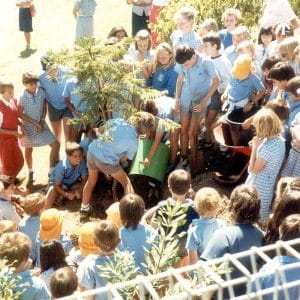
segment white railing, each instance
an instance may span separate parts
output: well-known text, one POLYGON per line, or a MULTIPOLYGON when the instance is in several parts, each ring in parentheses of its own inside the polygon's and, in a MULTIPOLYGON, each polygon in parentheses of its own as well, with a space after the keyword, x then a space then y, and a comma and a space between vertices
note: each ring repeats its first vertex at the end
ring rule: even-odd
MULTIPOLYGON (((121 294, 122 289, 127 287, 136 287, 139 296, 134 299, 151 299, 160 300, 158 299, 173 300, 192 299, 196 296, 200 299, 209 299, 208 294, 215 293, 215 299, 222 300, 225 287, 227 289, 230 299, 242 300, 247 299, 263 299, 264 295, 272 295, 274 300, 279 299, 279 291, 285 300, 300 300, 298 299, 289 299, 288 289, 297 287, 300 290, 300 280, 296 280, 291 282, 285 282, 285 276, 283 271, 297 267, 300 273, 300 253, 293 249, 292 245, 300 244, 300 238, 287 242, 279 241, 274 244, 258 248, 254 247, 247 251, 241 252, 233 255, 227 254, 222 257, 208 261, 198 261, 196 264, 176 269, 172 268, 165 272, 156 275, 144 276, 140 275, 130 281, 113 284, 109 284, 105 287, 87 291, 70 296, 62 298, 63 300, 82 299, 86 296, 99 295, 106 295, 108 299, 124 299, 121 294), (268 254, 271 251, 277 255, 282 255, 284 251, 299 259, 299 262, 282 266, 276 269, 275 286, 271 288, 266 289, 253 293, 250 289, 250 282, 254 281, 258 284, 258 277, 257 259, 260 258, 265 263, 271 260, 268 254), (236 278, 232 278, 230 270, 221 277, 216 270, 215 266, 222 263, 229 263, 230 266, 240 271, 241 275, 236 278), (152 283, 163 282, 164 286, 168 286, 169 290, 167 296, 161 296, 152 283), (245 295, 237 297, 234 293, 234 287, 240 284, 246 284, 248 288, 245 295), (252 272, 248 270, 240 263, 239 259, 250 259, 252 272), (200 278, 204 275, 215 283, 207 285, 203 285, 200 278), (187 278, 187 273, 196 275, 196 284, 187 278), (277 276, 280 276, 282 283, 278 284, 277 276)), ((267 272, 264 275, 274 274, 271 272, 267 272)))

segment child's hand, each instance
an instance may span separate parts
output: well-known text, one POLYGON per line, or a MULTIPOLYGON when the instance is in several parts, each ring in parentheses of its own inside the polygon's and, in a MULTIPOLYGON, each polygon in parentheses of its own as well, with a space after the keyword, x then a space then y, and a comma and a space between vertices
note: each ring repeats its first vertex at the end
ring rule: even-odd
POLYGON ((247 119, 243 122, 241 126, 242 126, 242 128, 246 130, 249 129, 252 124, 252 118, 249 118, 247 119))
POLYGON ((24 136, 23 132, 17 131, 15 131, 14 135, 18 138, 22 138, 24 136))
POLYGON ((152 161, 147 158, 145 158, 144 163, 144 167, 149 168, 151 165, 152 161))
POLYGON ((75 199, 76 195, 75 193, 71 191, 72 192, 67 192, 65 196, 66 196, 67 199, 71 201, 75 199))
POLYGON ((42 132, 43 131, 43 127, 39 124, 41 123, 38 123, 35 125, 38 132, 42 132))
POLYGON ((243 107, 243 112, 246 113, 250 111, 251 111, 251 110, 253 107, 253 103, 249 102, 243 107))
POLYGON ((200 103, 196 105, 195 104, 193 110, 196 112, 201 112, 202 111, 204 106, 204 102, 202 101, 200 101, 200 103))
POLYGON ((43 120, 42 119, 39 123, 40 127, 41 125, 42 131, 45 129, 45 121, 43 120))
POLYGON ((137 61, 141 62, 144 61, 144 56, 142 52, 138 51, 137 58, 136 56, 137 60, 137 61))

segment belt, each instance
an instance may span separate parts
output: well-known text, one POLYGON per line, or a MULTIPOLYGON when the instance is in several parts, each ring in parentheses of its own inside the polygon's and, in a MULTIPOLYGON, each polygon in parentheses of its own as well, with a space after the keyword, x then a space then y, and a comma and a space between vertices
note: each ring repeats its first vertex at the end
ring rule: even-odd
POLYGON ((147 3, 143 2, 144 3, 135 3, 132 5, 139 7, 144 7, 151 6, 151 3, 147 3))

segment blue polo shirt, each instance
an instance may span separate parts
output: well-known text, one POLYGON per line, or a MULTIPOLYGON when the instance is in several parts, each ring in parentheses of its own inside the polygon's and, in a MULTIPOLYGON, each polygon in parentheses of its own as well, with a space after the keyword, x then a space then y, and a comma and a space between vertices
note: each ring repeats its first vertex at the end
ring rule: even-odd
POLYGON ((24 270, 24 271, 17 273, 13 273, 13 276, 15 276, 19 278, 16 285, 13 289, 14 292, 19 292, 21 293, 19 297, 17 298, 20 300, 42 300, 40 299, 46 300, 51 299, 50 291, 48 289, 46 284, 43 280, 38 277, 33 275, 31 271, 32 270, 24 270))
POLYGON ((59 110, 65 109, 66 107, 66 103, 65 105, 63 93, 67 78, 67 70, 62 68, 61 67, 58 71, 57 77, 54 79, 49 78, 48 72, 46 71, 41 74, 39 78, 39 83, 40 85, 45 91, 47 101, 55 108, 59 110))
POLYGON ((53 185, 54 182, 60 182, 63 186, 64 184, 67 188, 71 188, 73 184, 75 184, 78 180, 80 178, 84 177, 88 175, 88 170, 85 161, 82 159, 79 165, 75 166, 71 165, 70 161, 67 158, 63 160, 59 162, 58 162, 51 174, 50 176, 49 185, 53 185))
POLYGON ((261 92, 264 88, 264 86, 262 82, 257 75, 251 73, 247 78, 243 80, 239 80, 232 76, 229 85, 228 96, 228 100, 234 103, 238 103, 240 101, 250 97, 251 96, 256 92, 261 92))
POLYGON ((174 97, 176 86, 177 79, 178 75, 175 71, 174 66, 175 68, 175 65, 171 65, 168 69, 164 70, 161 65, 159 65, 148 82, 147 83, 148 86, 152 86, 153 88, 158 90, 161 91, 168 91, 167 96, 172 97, 174 97))
MULTIPOLYGON (((77 78, 74 77, 67 80, 62 94, 64 98, 69 98, 75 109, 80 112, 84 112, 86 108, 86 102, 81 102, 82 98, 82 94, 80 93, 79 92, 80 86, 78 82, 77 78)), ((79 117, 75 114, 73 114, 74 119, 79 117)))
POLYGON ((232 35, 227 29, 223 29, 219 31, 219 35, 222 43, 224 47, 224 49, 225 49, 231 46, 232 45, 233 45, 232 35))
POLYGON ((231 64, 232 65, 233 65, 238 56, 238 52, 237 54, 236 49, 234 45, 229 46, 225 51, 225 54, 227 57, 231 64))
POLYGON ((212 60, 200 54, 196 54, 197 59, 195 64, 190 68, 186 68, 182 65, 177 65, 176 70, 179 74, 184 73, 184 81, 180 97, 180 105, 184 107, 188 108, 192 105, 198 104, 201 99, 207 94, 211 87, 213 78, 218 77, 215 68, 215 66, 212 60))
POLYGON ((114 165, 118 165, 119 161, 122 156, 126 156, 130 160, 132 160, 137 150, 138 146, 138 140, 136 131, 134 127, 121 118, 108 120, 105 125, 107 130, 98 138, 92 141, 92 143, 90 144, 88 152, 90 153, 103 162, 107 164, 114 165))

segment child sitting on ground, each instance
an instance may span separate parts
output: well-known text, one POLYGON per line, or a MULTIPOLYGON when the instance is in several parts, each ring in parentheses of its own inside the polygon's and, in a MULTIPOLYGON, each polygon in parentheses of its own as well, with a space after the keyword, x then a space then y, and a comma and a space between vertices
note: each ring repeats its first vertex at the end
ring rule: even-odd
POLYGON ((187 241, 186 248, 188 252, 189 259, 189 263, 192 264, 196 263, 216 230, 224 226, 224 221, 216 218, 216 214, 219 206, 220 206, 222 199, 219 193, 215 189, 211 188, 202 188, 196 193, 195 200, 195 208, 199 215, 199 219, 195 219, 192 224, 188 231, 187 236, 187 241))
POLYGON ((25 197, 24 204, 24 210, 27 215, 26 217, 22 219, 17 230, 25 234, 30 238, 32 243, 34 243, 36 239, 38 232, 40 228, 40 215, 44 209, 45 203, 45 196, 39 193, 35 193, 29 195, 25 197))
POLYGON ((71 268, 67 267, 63 267, 55 271, 51 277, 50 282, 50 287, 52 298, 55 299, 72 295, 77 289, 78 285, 78 280, 76 274, 71 268))
POLYGON ((15 268, 15 269, 12 275, 12 279, 17 276, 20 279, 16 279, 16 287, 13 287, 13 292, 16 293, 16 292, 20 293, 19 300, 38 299, 49 300, 51 299, 49 291, 44 281, 37 277, 33 275, 29 268, 30 263, 29 260, 29 255, 31 246, 31 242, 29 238, 25 234, 18 232, 8 233, 3 234, 0 238, 0 258, 7 260, 9 265, 15 268))
MULTIPOLYGON (((106 220, 102 220, 97 222, 95 227, 94 234, 94 239, 95 245, 99 247, 99 252, 95 255, 89 256, 82 262, 78 271, 79 282, 79 286, 81 291, 94 289, 105 286, 107 284, 106 279, 103 278, 98 267, 105 264, 108 258, 112 258, 113 253, 120 242, 119 231, 115 224, 110 221, 106 220)), ((93 298, 96 300, 102 300, 104 296, 98 295, 93 298)))
POLYGON ((62 229, 63 217, 60 211, 56 209, 52 208, 47 210, 43 211, 40 217, 40 229, 37 236, 34 245, 33 243, 32 259, 36 267, 40 267, 40 247, 43 242, 51 239, 55 239, 61 242, 66 255, 68 255, 73 246, 70 238, 62 234, 62 229))
POLYGON ((51 208, 54 202, 59 198, 65 198, 71 201, 75 199, 81 199, 82 195, 83 188, 87 180, 88 172, 86 164, 82 156, 82 150, 80 146, 76 143, 72 142, 68 142, 66 146, 66 150, 67 158, 59 162, 55 167, 51 174, 49 181, 49 188, 46 197, 46 204, 45 208, 51 208))
POLYGON ((153 228, 148 225, 140 223, 145 210, 145 204, 143 199, 139 195, 135 194, 126 194, 120 201, 120 214, 122 222, 124 227, 120 229, 120 235, 121 239, 120 248, 122 250, 127 250, 134 253, 133 254, 135 260, 135 264, 138 269, 138 271, 142 272, 146 271, 144 266, 142 264, 146 262, 145 257, 146 251, 149 250, 157 238, 157 234, 153 228))

